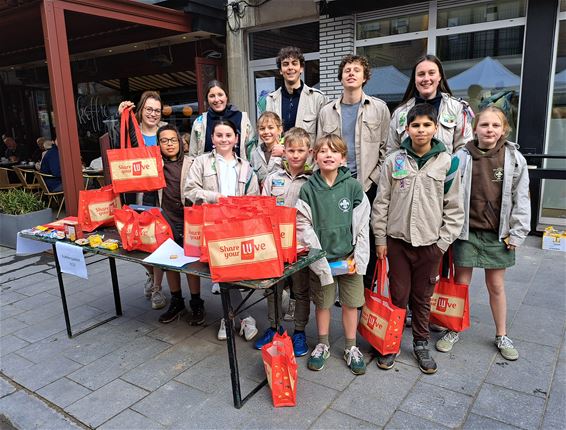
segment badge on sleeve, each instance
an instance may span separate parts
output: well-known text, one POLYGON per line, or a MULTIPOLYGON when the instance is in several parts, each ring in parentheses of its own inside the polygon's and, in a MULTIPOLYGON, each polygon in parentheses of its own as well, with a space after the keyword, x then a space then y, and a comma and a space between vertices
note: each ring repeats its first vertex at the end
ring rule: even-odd
POLYGON ((408 112, 401 112, 399 116, 399 126, 404 126, 406 125, 407 113, 408 112))
POLYGON ((274 178, 273 180, 272 178, 272 187, 282 187, 286 184, 285 183, 284 179, 278 179, 274 178))
POLYGON ((399 153, 395 156, 393 170, 392 174, 393 178, 398 179, 405 178, 408 174, 408 172, 406 168, 406 164, 407 160, 405 155, 401 153, 399 153))
POLYGON ((276 205, 279 206, 284 206, 285 204, 285 200, 283 196, 277 196, 276 199, 276 205))
POLYGON ((443 122, 449 124, 455 123, 456 121, 456 119, 455 115, 447 113, 443 113, 441 117, 442 121, 443 122))

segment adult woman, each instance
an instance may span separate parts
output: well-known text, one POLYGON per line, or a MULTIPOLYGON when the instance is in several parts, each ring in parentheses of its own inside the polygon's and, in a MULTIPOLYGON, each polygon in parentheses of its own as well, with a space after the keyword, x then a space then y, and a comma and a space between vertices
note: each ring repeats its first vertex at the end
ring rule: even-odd
POLYGON ((236 145, 235 151, 242 159, 246 159, 246 144, 252 140, 254 136, 253 128, 250 122, 248 114, 240 111, 228 102, 228 94, 223 84, 217 80, 213 80, 208 83, 205 95, 209 107, 207 111, 198 116, 194 123, 191 131, 189 155, 195 157, 207 152, 211 152, 214 147, 212 140, 212 127, 215 122, 222 119, 229 120, 236 125, 238 133, 238 141, 236 145))
POLYGON ((466 102, 454 97, 448 85, 441 62, 436 56, 428 54, 421 57, 417 60, 412 70, 410 81, 401 103, 394 112, 391 118, 387 147, 388 154, 399 148, 402 141, 408 137, 405 130, 407 113, 416 103, 428 103, 434 106, 438 113, 438 128, 434 137, 443 142, 448 152, 453 153, 473 139, 472 124, 473 113, 466 102))

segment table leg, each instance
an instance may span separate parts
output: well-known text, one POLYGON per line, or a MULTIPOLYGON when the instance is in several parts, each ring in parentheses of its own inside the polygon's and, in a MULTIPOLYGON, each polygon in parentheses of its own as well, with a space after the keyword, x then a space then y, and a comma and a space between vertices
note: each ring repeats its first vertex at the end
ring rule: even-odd
POLYGON ((65 320, 67 333, 69 338, 73 337, 71 329, 70 319, 69 314, 64 286, 62 274, 59 262, 55 243, 53 243, 52 246, 56 268, 57 275, 59 284, 65 320))
POLYGON ((232 388, 234 405, 238 410, 242 407, 240 382, 239 377, 239 372, 236 351, 236 346, 234 334, 234 316, 229 292, 230 284, 220 283, 220 291, 226 327, 228 353, 228 357, 230 366, 232 388))
POLYGON ((111 274, 112 283, 116 313, 117 316, 121 316, 123 315, 122 311, 120 295, 119 286, 116 267, 115 258, 109 257, 110 270, 111 274))

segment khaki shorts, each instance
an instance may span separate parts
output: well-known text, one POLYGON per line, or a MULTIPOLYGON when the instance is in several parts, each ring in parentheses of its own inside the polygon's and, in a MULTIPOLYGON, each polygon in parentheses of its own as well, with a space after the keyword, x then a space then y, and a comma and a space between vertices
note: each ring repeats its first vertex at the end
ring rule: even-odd
POLYGON ((336 298, 336 288, 338 287, 340 303, 345 306, 355 308, 362 306, 365 302, 363 276, 358 274, 348 275, 341 275, 333 277, 334 283, 322 287, 320 283, 319 277, 310 271, 310 280, 312 299, 318 309, 330 309, 335 302, 336 298))

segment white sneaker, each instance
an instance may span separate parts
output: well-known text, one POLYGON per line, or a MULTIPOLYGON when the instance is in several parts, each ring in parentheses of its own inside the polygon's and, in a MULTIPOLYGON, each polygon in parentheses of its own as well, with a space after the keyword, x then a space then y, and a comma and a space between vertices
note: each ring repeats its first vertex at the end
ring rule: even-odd
POLYGON ((250 341, 252 339, 257 335, 258 331, 256 327, 256 320, 252 316, 248 316, 240 321, 241 322, 240 335, 245 337, 246 341, 250 341))
POLYGON ((149 300, 150 299, 152 295, 153 283, 153 277, 146 273, 147 278, 144 284, 144 294, 145 298, 149 300))
POLYGON ((219 283, 213 283, 212 286, 211 290, 212 294, 220 294, 220 288, 219 283))
POLYGON ((152 309, 160 309, 165 307, 167 303, 166 297, 165 296, 162 292, 160 287, 154 286, 154 288, 152 288, 151 299, 151 303, 152 309))
POLYGON ((286 321, 294 321, 295 318, 294 313, 295 315, 296 300, 294 299, 290 299, 289 302, 288 309, 283 318, 286 321))
POLYGON ((220 322, 220 326, 218 331, 217 338, 222 341, 227 339, 226 328, 225 321, 223 317, 220 322))

